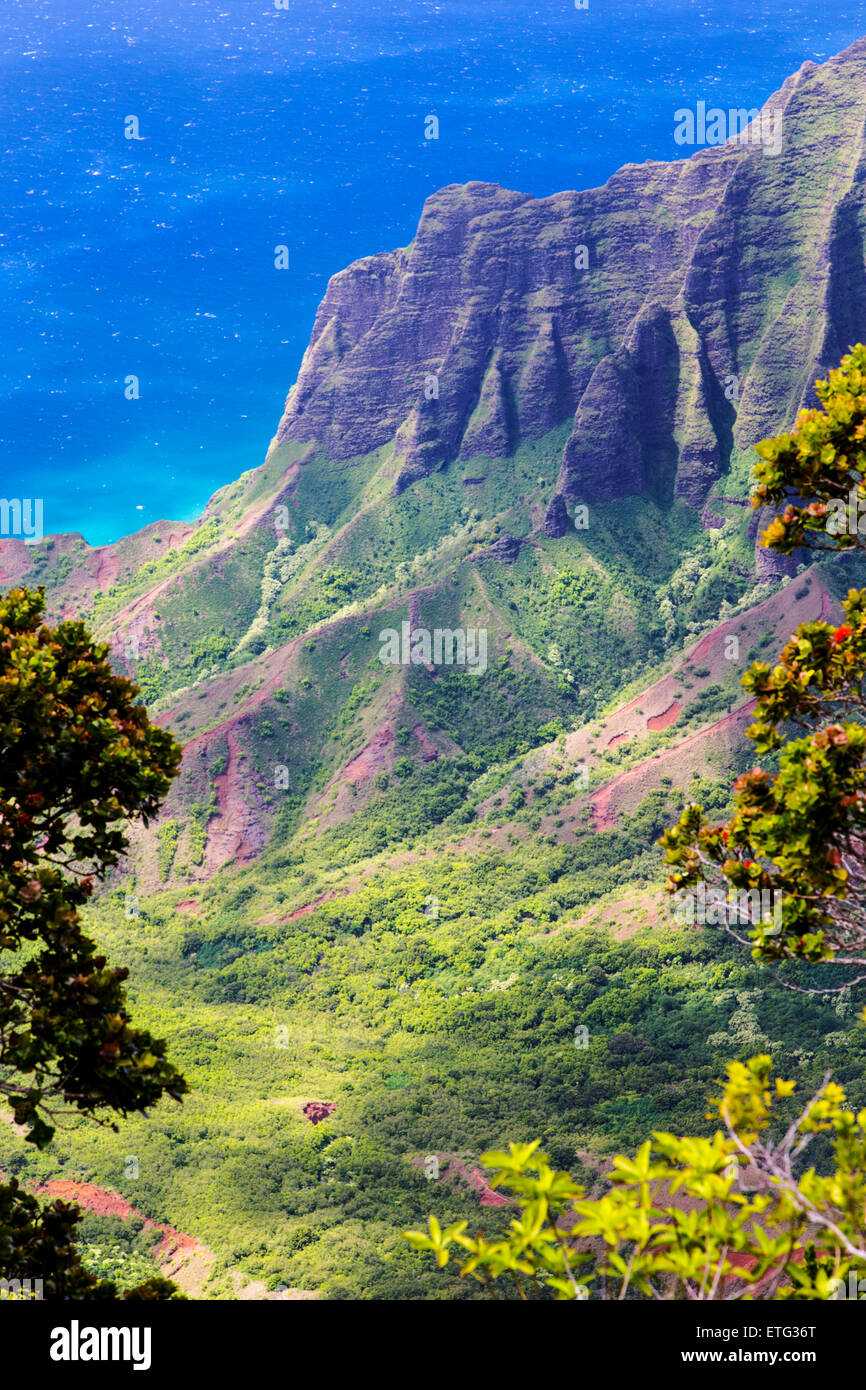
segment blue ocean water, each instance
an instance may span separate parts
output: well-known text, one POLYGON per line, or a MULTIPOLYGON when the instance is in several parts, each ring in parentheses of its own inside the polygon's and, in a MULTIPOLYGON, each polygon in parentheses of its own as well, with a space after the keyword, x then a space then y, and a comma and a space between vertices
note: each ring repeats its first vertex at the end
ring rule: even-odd
POLYGON ((491 180, 537 195, 600 184, 624 162, 684 156, 673 140, 673 111, 702 99, 725 108, 758 105, 807 59, 822 61, 866 33, 866 4, 802 0, 592 0, 585 10, 563 0, 286 0, 181 0, 4 0, 0 9, 0 274, 0 495, 44 498, 46 531, 80 530, 93 545, 112 540, 160 517, 191 519, 217 487, 261 462, 301 359, 327 278, 354 258, 408 243, 426 195, 450 181, 491 180), (439 139, 424 139, 426 116, 439 117, 439 139), (277 245, 289 247, 289 269, 273 265, 277 245), (137 117, 139 139, 126 139, 129 116, 137 117))

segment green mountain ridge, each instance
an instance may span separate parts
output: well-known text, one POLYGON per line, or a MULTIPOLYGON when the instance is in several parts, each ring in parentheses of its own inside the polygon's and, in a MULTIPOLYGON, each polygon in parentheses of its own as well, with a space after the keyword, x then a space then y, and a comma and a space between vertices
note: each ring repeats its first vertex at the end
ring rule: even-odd
MULTIPOLYGON (((216 493, 195 527, 161 521, 114 545, 91 550, 79 536, 52 536, 41 548, 0 541, 0 584, 45 584, 51 616, 84 616, 186 751, 160 820, 133 830, 131 855, 92 906, 93 930, 132 971, 132 999, 193 1083, 185 1106, 124 1124, 118 1137, 64 1132, 45 1156, 23 1157, 0 1125, 0 1162, 35 1178, 87 1172, 148 1214, 205 1239, 219 1261, 206 1295, 229 1294, 228 1270, 337 1297, 473 1297, 473 1291, 428 1271, 397 1234, 427 1213, 432 1187, 418 1161, 540 1135, 558 1162, 574 1168, 660 1128, 705 1129, 702 1098, 726 1057, 784 1043, 789 1072, 812 1078, 831 1065, 857 1099, 864 1043, 840 1030, 851 1000, 796 999, 717 934, 678 929, 662 892, 657 836, 688 798, 723 813, 732 775, 746 766, 749 707, 738 680, 753 658, 775 654, 798 621, 830 617, 858 572, 855 560, 786 565, 755 549, 760 518, 748 508, 751 444, 790 425, 813 380, 866 332, 863 133, 866 121, 866 39, 824 65, 805 64, 765 106, 784 113, 781 153, 729 143, 672 164, 627 165, 601 189, 537 200, 482 183, 444 189, 429 199, 411 247, 359 261, 330 281, 300 373, 264 463, 216 493), (383 632, 485 632, 485 670, 423 661, 383 665, 383 632), (316 1126, 302 1112, 311 1099, 337 1107, 316 1126), (141 1156, 141 1180, 125 1180, 123 1154, 141 1156), (576 245, 589 249, 587 270, 574 266, 576 245)), ((479 1192, 459 1182, 434 1204, 477 1219, 479 1192)))
MULTIPOLYGON (((262 724, 280 730, 293 803, 301 819, 319 784, 331 785, 371 739, 421 725, 406 754, 423 762, 438 736, 432 705, 448 706, 456 675, 380 666, 378 632, 401 625, 488 630, 487 702, 523 733, 508 745, 499 718, 494 748, 464 747, 488 765, 558 718, 568 728, 614 696, 623 672, 649 675, 703 624, 720 618, 754 586, 756 516, 748 512, 748 454, 753 440, 790 422, 814 379, 857 335, 857 305, 866 302, 862 248, 865 42, 820 67, 807 63, 765 106, 784 115, 780 154, 733 141, 672 164, 629 165, 599 190, 535 200, 488 185, 446 188, 429 200, 411 248, 359 262, 330 281, 301 370, 266 462, 215 495, 195 529, 163 523, 93 552, 78 538, 59 537, 43 552, 10 540, 0 550, 2 582, 46 582, 55 612, 86 612, 150 702, 211 769, 227 757, 226 733, 247 741, 258 780, 273 781, 255 730, 262 724), (598 252, 598 267, 579 272, 561 259, 581 230, 598 252), (586 505, 588 530, 572 529, 568 509, 586 505), (449 443, 448 411, 466 425, 449 443), (433 376, 439 395, 427 401, 423 384, 433 376), (545 591, 569 596, 545 605, 545 591)), ((759 578, 771 580, 786 568, 759 552, 759 578)), ((201 793, 197 762, 185 781, 201 793)), ((245 779, 249 802, 258 801, 253 776, 245 779)))

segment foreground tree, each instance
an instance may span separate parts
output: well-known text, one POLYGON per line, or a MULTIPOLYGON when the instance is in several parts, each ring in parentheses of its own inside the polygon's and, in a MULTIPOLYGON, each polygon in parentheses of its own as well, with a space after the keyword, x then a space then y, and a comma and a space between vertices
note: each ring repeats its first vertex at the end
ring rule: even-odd
MULTIPOLYGON (((773 771, 758 764, 735 783, 734 815, 725 824, 709 824, 699 806, 687 806, 680 820, 660 841, 673 871, 666 885, 671 893, 689 892, 701 881, 737 894, 762 892, 781 909, 755 921, 753 955, 766 960, 834 961, 844 966, 866 966, 865 846, 866 818, 866 590, 852 589, 843 603, 844 620, 838 627, 819 621, 799 625, 774 666, 755 662, 741 682, 757 701, 755 721, 748 732, 758 758, 771 761, 773 771)), ((866 347, 858 346, 815 389, 822 408, 800 412, 794 432, 758 444, 757 486, 752 505, 783 507, 762 534, 763 544, 781 553, 866 549, 866 347)))
MULTIPOLYGON (((866 1261, 866 1113, 846 1110, 844 1092, 828 1079, 802 1110, 775 1131, 769 1056, 729 1064, 727 1085, 712 1107, 725 1126, 708 1139, 656 1133, 633 1158, 615 1158, 609 1193, 592 1201, 567 1174, 553 1170, 535 1142, 483 1157, 495 1171, 490 1183, 508 1190, 521 1213, 498 1241, 468 1234, 465 1220, 443 1229, 431 1216, 428 1231, 405 1233, 415 1248, 430 1250, 445 1267, 455 1246, 466 1252, 460 1273, 482 1280, 495 1297, 495 1281, 507 1276, 525 1296, 558 1298, 823 1299, 838 1297, 866 1261), (833 1165, 827 1177, 801 1168, 801 1157, 816 1133, 832 1139, 833 1165), (748 1170, 748 1194, 737 1179, 741 1168, 748 1170), (590 1241, 607 1253, 594 1259, 590 1241)), ((725 824, 709 825, 700 806, 689 806, 660 842, 673 870, 667 884, 670 893, 688 893, 705 883, 744 908, 720 919, 739 940, 738 921, 751 922, 753 955, 760 959, 866 965, 866 688, 866 590, 851 590, 844 603, 843 624, 801 623, 774 666, 756 662, 741 682, 756 699, 756 718, 747 735, 772 768, 757 765, 735 783, 734 813, 725 824), (763 903, 780 904, 781 911, 762 911, 763 903)), ((816 390, 821 408, 800 412, 794 432, 759 444, 754 507, 782 507, 762 534, 763 544, 782 553, 866 549, 866 347, 857 346, 816 390)), ((795 1083, 776 1080, 776 1100, 784 1107, 795 1083)))
MULTIPOLYGON (((9 961, 0 978, 0 1093, 29 1141, 42 1149, 50 1142, 58 1113, 73 1111, 92 1117, 141 1111, 166 1094, 178 1099, 188 1088, 165 1056, 165 1044, 132 1025, 125 1004, 126 968, 111 967, 83 931, 78 912, 127 847, 126 822, 155 816, 179 766, 181 749, 169 733, 150 724, 134 685, 111 672, 107 647, 94 644, 81 621, 44 624, 44 593, 17 589, 0 601, 0 958, 9 961)), ((42 1277, 46 1296, 113 1297, 113 1287, 91 1279, 70 1249, 76 1210, 58 1202, 43 1209, 14 1182, 0 1188, 0 1277, 42 1277)), ((134 1296, 164 1296, 172 1287, 159 1280, 134 1296)))
POLYGON ((507 1192, 520 1210, 503 1237, 491 1240, 467 1234, 467 1221, 458 1221, 444 1230, 432 1216, 427 1230, 404 1233, 415 1249, 431 1251, 440 1267, 447 1265, 454 1247, 464 1252, 460 1273, 481 1281, 496 1298, 496 1280, 507 1279, 523 1298, 586 1299, 688 1299, 697 1301, 818 1300, 845 1297, 851 1270, 857 1280, 866 1257, 866 1109, 857 1115, 846 1109, 844 1091, 828 1079, 801 1111, 774 1128, 774 1105, 793 1095, 794 1082, 778 1080, 770 1091, 771 1059, 764 1055, 728 1065, 728 1081, 711 1106, 724 1125, 710 1139, 656 1133, 633 1158, 615 1157, 607 1194, 591 1201, 567 1173, 553 1171, 537 1142, 483 1155, 482 1162, 494 1171, 490 1184, 507 1192), (800 1170, 803 1152, 818 1133, 831 1135, 834 1164, 827 1177, 800 1170), (748 1170, 750 1194, 739 1189, 738 1173, 748 1170), (593 1256, 588 1243, 603 1244, 604 1254, 593 1256))

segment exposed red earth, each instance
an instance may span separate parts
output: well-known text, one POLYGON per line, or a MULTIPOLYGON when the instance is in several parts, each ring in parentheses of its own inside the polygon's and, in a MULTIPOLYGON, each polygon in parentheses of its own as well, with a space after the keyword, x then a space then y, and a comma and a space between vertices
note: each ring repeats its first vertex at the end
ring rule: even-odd
POLYGON ((242 865, 254 861, 265 845, 265 831, 256 809, 249 804, 249 791, 240 764, 245 755, 239 746, 234 731, 229 729, 226 736, 228 755, 225 771, 213 780, 217 798, 217 810, 208 823, 205 856, 206 869, 210 873, 226 862, 242 865))
POLYGON ((456 1180, 478 1194, 480 1205, 498 1208, 514 1206, 513 1200, 491 1188, 479 1170, 461 1155, 441 1152, 430 1155, 417 1156, 412 1159, 412 1167, 422 1171, 431 1157, 435 1157, 440 1165, 438 1181, 449 1181, 456 1180))
POLYGON ((83 1208, 104 1216, 115 1216, 126 1219, 132 1216, 141 1217, 147 1227, 161 1229, 165 1234, 172 1233, 172 1229, 147 1217, 120 1195, 91 1183, 67 1180, 51 1180, 35 1186, 33 1190, 39 1195, 45 1195, 71 1203, 75 1203, 83 1208))
POLYGON ((327 892, 314 901, 295 910, 279 919, 282 923, 296 920, 313 912, 318 906, 339 896, 346 896, 348 893, 340 894, 333 892, 327 892))
POLYGON ((343 774, 345 780, 356 785, 390 765, 389 751, 394 741, 394 732, 389 728, 384 728, 379 730, 367 744, 345 766, 343 774))
POLYGON ((302 1112, 311 1124, 315 1125, 320 1123, 336 1110, 336 1103, 317 1101, 311 1101, 304 1105, 302 1112))
MULTIPOLYGON (((617 825, 624 797, 628 804, 649 790, 668 772, 677 784, 689 753, 698 750, 709 759, 728 743, 744 736, 755 704, 743 701, 737 709, 667 748, 662 749, 614 777, 589 797, 596 830, 606 830, 617 825)), ((728 620, 700 639, 681 666, 604 718, 610 735, 606 746, 673 726, 688 703, 674 697, 686 681, 695 681, 694 668, 702 658, 710 665, 709 675, 698 680, 709 681, 728 665, 723 655, 727 637, 738 635, 742 642, 753 641, 753 635, 743 634, 737 620, 728 620)), ((792 588, 774 595, 754 611, 766 615, 767 628, 783 625, 786 633, 800 621, 827 620, 834 613, 834 603, 816 575, 812 575, 812 587, 804 599, 794 599, 792 588)), ((388 754, 393 752, 392 740, 383 729, 345 767, 360 771, 358 759, 364 759, 367 775, 389 766, 388 754)), ((566 736, 566 752, 570 760, 593 759, 586 728, 566 736)), ((523 828, 519 823, 494 828, 487 841, 507 851, 509 834, 521 835, 523 828)), ((471 853, 482 847, 476 831, 448 845, 448 853, 471 853)), ((480 826, 494 803, 505 796, 501 790, 480 807, 480 826)), ((549 816, 542 825, 546 833, 568 834, 555 828, 556 816, 549 816)), ((417 855, 403 854, 387 861, 397 866, 417 860, 417 855)), ((296 916, 305 916, 318 905, 317 901, 296 910, 296 916)), ((535 754, 541 763, 550 752, 539 748, 535 754)), ((417 739, 426 749, 431 738, 422 738, 416 726, 417 739)))
POLYGON ((674 701, 670 706, 659 714, 648 718, 646 727, 650 731, 662 730, 674 723, 682 711, 682 707, 678 702, 674 701))
MULTIPOLYGON (((183 765, 198 782, 215 756, 228 750, 227 766, 214 782, 216 813, 209 821, 205 859, 198 877, 205 878, 234 856, 241 863, 250 863, 265 845, 273 816, 256 785, 256 773, 251 757, 243 756, 247 723, 257 708, 286 684, 288 669, 303 638, 299 637, 224 677, 209 688, 208 712, 227 706, 224 719, 187 740, 183 765), (238 708, 236 698, 245 682, 253 685, 238 708)), ((683 692, 722 679, 730 683, 731 665, 725 654, 728 638, 736 637, 741 646, 739 666, 751 646, 768 630, 779 632, 779 648, 796 623, 832 617, 834 602, 814 570, 801 577, 809 592, 792 583, 749 612, 724 621, 699 640, 678 666, 603 718, 602 746, 614 748, 670 728, 689 710, 690 697, 683 692), (694 671, 702 665, 709 668, 704 676, 694 671)), ((389 773, 398 750, 394 736, 402 721, 414 730, 418 754, 425 760, 460 752, 457 744, 427 730, 407 703, 405 690, 397 690, 369 721, 365 744, 348 759, 320 795, 311 800, 305 814, 320 832, 347 819, 366 803, 366 794, 380 773, 389 773)), ((694 736, 651 755, 636 768, 613 777, 591 797, 596 829, 615 826, 623 793, 628 803, 665 770, 679 786, 687 772, 676 751, 695 749, 694 736)), ((745 706, 699 733, 701 752, 710 771, 733 750, 725 748, 746 728, 745 706)), ((569 763, 594 765, 598 747, 592 736, 597 723, 567 735, 563 751, 569 763)), ((157 719, 172 727, 182 715, 201 715, 195 692, 190 692, 157 719)), ((552 746, 535 750, 526 760, 523 773, 528 777, 558 756, 552 746)), ((507 849, 508 836, 523 834, 520 823, 493 829, 493 842, 507 849)), ((427 589, 412 594, 409 619, 418 623, 427 589)), ((567 841, 574 833, 569 824, 555 826, 556 816, 544 829, 567 841)), ((462 837, 454 848, 468 853, 481 847, 476 834, 462 837)), ((585 796, 564 809, 577 815, 586 804, 585 796)), ((483 824, 493 802, 479 805, 479 827, 483 824)), ((156 878, 156 849, 151 847, 152 875, 156 878)), ((165 814, 178 815, 170 801, 165 814)), ((507 798, 508 787, 493 795, 507 798)))
MULTIPOLYGON (((134 1217, 140 1218, 147 1228, 162 1231, 162 1237, 154 1250, 154 1258, 163 1276, 173 1280, 188 1297, 199 1298, 212 1273, 216 1259, 212 1249, 192 1236, 181 1232, 166 1223, 156 1221, 148 1217, 119 1194, 91 1183, 67 1180, 52 1180, 32 1187, 36 1194, 71 1203, 100 1215, 117 1217, 124 1220, 134 1217)), ((233 1286, 233 1297, 241 1301, 279 1301, 316 1300, 317 1292, 286 1288, 279 1291, 268 1291, 263 1281, 250 1279, 239 1270, 229 1269, 228 1274, 233 1286)))
MULTIPOLYGON (((240 671, 233 671, 212 686, 213 699, 217 701, 223 692, 227 701, 233 697, 235 691, 242 682, 264 672, 264 677, 256 689, 246 696, 240 709, 222 720, 212 728, 205 730, 189 739, 184 746, 184 759, 247 722, 250 712, 273 696, 285 683, 286 666, 305 638, 297 637, 268 655, 256 659, 240 671)), ((154 721, 165 727, 172 727, 184 707, 180 703, 158 715, 154 721)))
POLYGON ((29 552, 30 548, 19 542, 4 539, 0 544, 0 581, 5 585, 14 586, 22 581, 29 571, 32 558, 29 552))
POLYGON ((446 1178, 450 1176, 458 1176, 479 1194, 480 1205, 498 1208, 506 1207, 512 1204, 509 1198, 491 1188, 477 1168, 469 1167, 458 1158, 454 1158, 445 1173, 446 1178))
MULTIPOLYGON (((680 670, 664 677, 606 719, 615 729, 606 746, 629 735, 663 730, 674 725, 687 703, 672 695, 682 689, 682 681, 694 680, 694 668, 702 662, 710 666, 710 673, 701 679, 712 680, 726 664, 724 654, 728 639, 735 636, 741 642, 754 640, 754 633, 748 638, 741 633, 742 618, 733 618, 721 624, 703 637, 687 656, 680 670), (654 708, 656 712, 645 718, 642 710, 654 708)), ((650 780, 657 786, 659 776, 670 773, 677 784, 683 754, 724 740, 737 732, 743 737, 755 704, 753 700, 744 702, 724 717, 614 777, 590 796, 595 828, 601 830, 616 827, 623 792, 637 794, 639 785, 650 780)), ((827 621, 832 618, 836 605, 816 574, 811 574, 811 590, 803 599, 795 599, 793 585, 773 596, 755 610, 754 614, 766 613, 769 625, 785 631, 779 646, 792 628, 802 621, 827 621)), ((587 756, 579 733, 573 737, 575 747, 568 750, 571 756, 587 756)))
POLYGON ((622 789, 646 777, 651 766, 654 779, 664 774, 666 765, 678 763, 684 751, 711 739, 740 722, 744 725, 757 704, 752 699, 706 728, 698 731, 671 748, 660 753, 649 763, 644 761, 620 774, 591 795, 590 800, 596 829, 612 829, 618 824, 618 813, 614 803, 622 789))
POLYGON ((166 1257, 184 1251, 192 1252, 200 1247, 201 1243, 191 1236, 180 1232, 171 1226, 148 1217, 120 1195, 91 1183, 66 1180, 51 1180, 36 1186, 33 1190, 38 1194, 71 1203, 100 1215, 118 1217, 124 1220, 134 1217, 140 1218, 147 1229, 156 1229, 162 1232, 162 1239, 154 1251, 158 1263, 166 1257))
POLYGON ((116 552, 107 547, 98 550, 96 554, 98 558, 98 566, 96 576, 97 587, 102 591, 107 590, 117 577, 120 569, 120 561, 116 552))

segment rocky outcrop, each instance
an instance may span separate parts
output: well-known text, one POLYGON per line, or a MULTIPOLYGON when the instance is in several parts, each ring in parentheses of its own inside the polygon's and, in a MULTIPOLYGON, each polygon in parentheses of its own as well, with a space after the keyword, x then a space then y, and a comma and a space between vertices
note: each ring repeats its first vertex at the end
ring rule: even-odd
POLYGON ((562 482, 564 495, 588 501, 607 501, 628 493, 647 493, 662 501, 670 500, 676 483, 678 455, 674 427, 679 380, 678 348, 669 313, 658 304, 646 305, 635 321, 627 345, 600 361, 584 393, 563 456, 562 482))
POLYGON ((489 556, 502 564, 510 565, 514 563, 518 557, 523 543, 522 539, 506 533, 488 549, 489 556))
POLYGON ((570 520, 562 493, 557 492, 552 499, 547 509, 542 527, 542 533, 550 538, 558 539, 565 535, 568 529, 570 520))
POLYGON ((785 425, 808 398, 811 382, 866 330, 864 119, 866 115, 866 40, 820 67, 807 62, 766 104, 781 138, 774 154, 753 134, 672 162, 625 166, 601 188, 537 199, 483 182, 446 187, 428 199, 410 247, 361 260, 332 279, 316 319, 312 339, 277 433, 277 441, 305 441, 339 462, 357 458, 393 441, 393 482, 396 493, 456 459, 482 455, 495 461, 571 420, 554 501, 548 506, 544 534, 563 535, 565 504, 643 494, 664 505, 677 498, 700 510, 735 452, 785 425))

